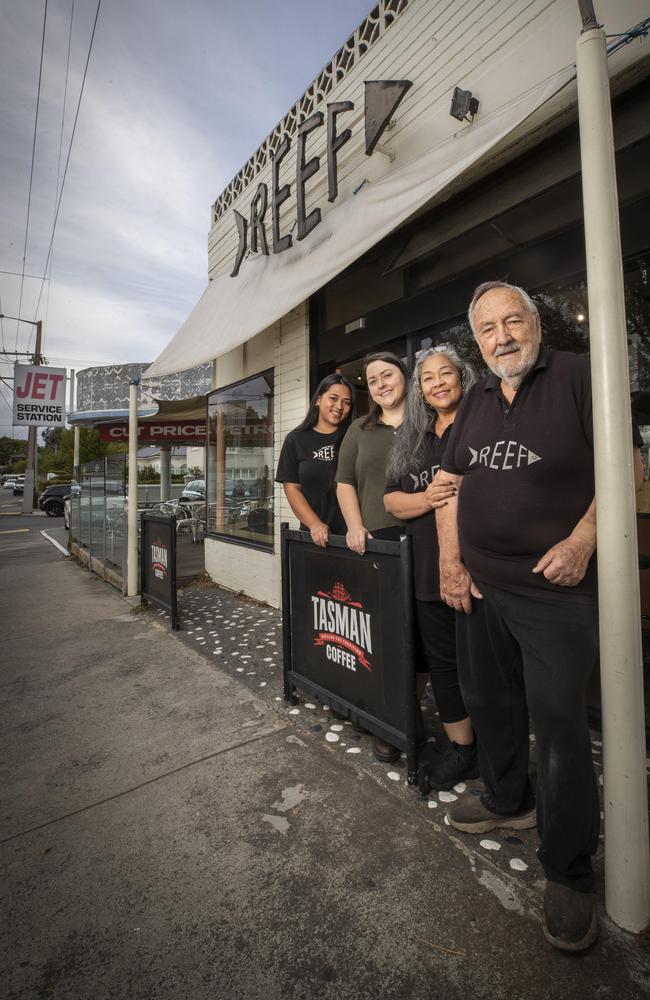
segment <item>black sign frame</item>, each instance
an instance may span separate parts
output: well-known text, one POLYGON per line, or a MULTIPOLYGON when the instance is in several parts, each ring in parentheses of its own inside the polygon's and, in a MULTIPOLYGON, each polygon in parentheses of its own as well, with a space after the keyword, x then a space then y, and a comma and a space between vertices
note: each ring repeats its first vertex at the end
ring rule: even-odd
POLYGON ((171 628, 176 631, 180 629, 177 598, 177 518, 175 514, 167 514, 157 511, 142 511, 140 539, 141 548, 140 557, 141 600, 167 611, 171 618, 171 628))
POLYGON ((383 740, 406 752, 408 785, 418 784, 418 760, 416 726, 417 705, 414 636, 414 607, 411 538, 402 535, 399 542, 368 540, 364 557, 351 552, 342 536, 330 536, 326 550, 314 545, 309 532, 293 530, 284 522, 281 528, 284 699, 296 705, 298 687, 383 740), (374 693, 359 697, 360 690, 373 672, 374 693), (321 577, 330 585, 330 592, 317 585, 319 560, 324 571, 321 577), (341 580, 353 581, 352 590, 365 590, 363 602, 351 599, 363 595, 347 593, 350 587, 341 580), (334 632, 330 629, 335 612, 337 625, 334 632), (331 669, 325 656, 337 662, 331 669), (349 624, 348 631, 340 627, 342 620, 349 624), (313 653, 315 646, 324 650, 322 654, 313 653), (391 573, 386 573, 387 564, 391 564, 391 573))

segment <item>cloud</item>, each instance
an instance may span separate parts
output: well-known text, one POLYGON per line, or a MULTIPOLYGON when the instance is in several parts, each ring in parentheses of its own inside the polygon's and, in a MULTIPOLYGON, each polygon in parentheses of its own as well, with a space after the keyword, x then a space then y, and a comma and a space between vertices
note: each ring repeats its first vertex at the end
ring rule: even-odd
MULTIPOLYGON (((167 0, 113 0, 102 5, 57 226, 49 296, 45 284, 38 313, 45 322, 45 354, 79 369, 76 359, 101 362, 151 361, 168 342, 194 306, 207 282, 207 240, 212 202, 369 10, 369 0, 332 0, 325 5, 307 0, 242 0, 237 5, 198 0, 180 4, 167 0)), ((0 271, 21 271, 43 15, 42 0, 5 5, 0 46, 0 207, 3 222, 0 243, 0 271)), ((53 223, 70 14, 70 0, 49 4, 26 273, 42 274, 53 223)), ((96 7, 96 0, 75 0, 63 149, 65 160, 96 7)), ((0 273, 0 311, 17 316, 21 278, 0 273)), ((4 322, 2 328, 7 349, 33 347, 33 327, 4 322)), ((21 309, 22 317, 34 318, 41 281, 25 278, 21 309)), ((0 434, 8 432, 4 389, 0 393, 0 434)), ((12 374, 3 361, 0 374, 12 374)))

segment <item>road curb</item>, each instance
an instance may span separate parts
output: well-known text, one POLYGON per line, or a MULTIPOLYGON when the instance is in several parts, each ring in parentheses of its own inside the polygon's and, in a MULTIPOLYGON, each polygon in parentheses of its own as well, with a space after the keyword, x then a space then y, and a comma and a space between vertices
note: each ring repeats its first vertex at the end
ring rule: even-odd
POLYGON ((49 535, 45 530, 41 530, 41 535, 58 549, 65 557, 69 557, 70 553, 56 540, 49 535))

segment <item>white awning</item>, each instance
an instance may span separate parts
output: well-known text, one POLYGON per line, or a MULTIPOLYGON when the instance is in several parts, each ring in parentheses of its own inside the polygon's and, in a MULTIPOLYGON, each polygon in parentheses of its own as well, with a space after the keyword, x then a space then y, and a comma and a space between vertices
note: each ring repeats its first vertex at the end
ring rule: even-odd
POLYGON ((308 238, 282 253, 268 256, 256 255, 246 261, 237 278, 222 274, 211 281, 187 320, 147 371, 145 377, 162 376, 208 362, 245 342, 287 314, 416 213, 451 182, 487 153, 576 75, 574 68, 569 66, 489 115, 475 122, 405 165, 397 167, 380 180, 364 185, 355 196, 333 206, 308 238))

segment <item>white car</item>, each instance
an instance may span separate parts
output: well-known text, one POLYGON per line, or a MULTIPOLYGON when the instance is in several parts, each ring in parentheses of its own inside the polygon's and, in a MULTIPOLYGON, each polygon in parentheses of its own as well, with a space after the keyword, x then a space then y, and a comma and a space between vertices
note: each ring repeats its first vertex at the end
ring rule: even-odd
POLYGON ((180 502, 193 501, 204 501, 205 497, 205 480, 193 480, 186 484, 180 496, 179 500, 180 502))
POLYGON ((4 482, 3 487, 6 490, 13 490, 16 484, 16 480, 14 479, 9 479, 4 482))

